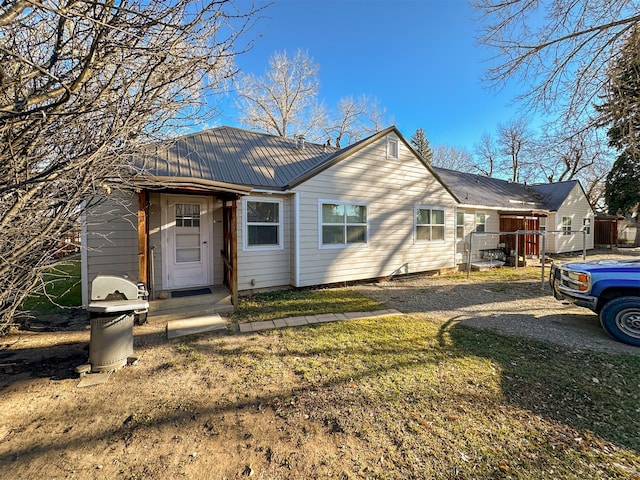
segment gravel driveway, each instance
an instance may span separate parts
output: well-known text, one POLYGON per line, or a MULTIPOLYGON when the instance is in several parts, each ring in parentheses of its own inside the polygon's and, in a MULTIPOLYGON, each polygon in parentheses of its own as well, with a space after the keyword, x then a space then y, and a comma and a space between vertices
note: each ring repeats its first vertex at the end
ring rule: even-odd
MULTIPOLYGON (((426 314, 443 322, 454 322, 478 328, 493 330, 503 334, 529 337, 572 348, 614 353, 626 353, 640 355, 640 348, 620 343, 609 337, 601 327, 597 316, 587 309, 559 302, 554 299, 550 287, 545 283, 543 290, 539 281, 521 281, 499 282, 474 278, 460 280, 443 277, 422 276, 378 283, 359 285, 354 287, 362 293, 404 313, 417 313, 426 314)), ((631 254, 640 254, 639 249, 634 249, 631 254)), ((608 254, 605 258, 620 256, 608 254)))

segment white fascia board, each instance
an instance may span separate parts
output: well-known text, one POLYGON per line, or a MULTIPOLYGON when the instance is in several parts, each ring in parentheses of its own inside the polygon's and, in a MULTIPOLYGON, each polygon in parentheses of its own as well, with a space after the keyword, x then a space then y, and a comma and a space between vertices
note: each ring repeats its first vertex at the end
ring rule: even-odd
POLYGON ((271 195, 288 195, 293 193, 295 193, 290 190, 283 190, 285 191, 280 190, 258 189, 253 189, 251 193, 255 193, 271 195))

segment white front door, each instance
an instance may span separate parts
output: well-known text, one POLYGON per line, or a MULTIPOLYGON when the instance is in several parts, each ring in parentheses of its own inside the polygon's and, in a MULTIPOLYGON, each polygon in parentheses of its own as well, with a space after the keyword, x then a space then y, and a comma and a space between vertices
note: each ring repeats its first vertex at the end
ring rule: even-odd
POLYGON ((213 226, 212 215, 212 200, 207 197, 167 195, 163 196, 163 229, 163 283, 165 289, 185 288, 213 284, 213 271, 211 259, 212 235, 213 226))

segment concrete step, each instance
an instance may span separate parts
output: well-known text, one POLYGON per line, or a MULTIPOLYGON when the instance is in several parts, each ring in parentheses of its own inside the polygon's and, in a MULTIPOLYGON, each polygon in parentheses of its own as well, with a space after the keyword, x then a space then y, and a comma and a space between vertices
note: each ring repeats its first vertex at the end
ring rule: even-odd
POLYGON ((166 328, 168 340, 169 339, 177 338, 183 336, 222 330, 227 330, 227 323, 221 316, 216 314, 217 315, 200 316, 191 318, 169 321, 166 328))
POLYGON ((231 299, 230 292, 224 288, 212 288, 212 293, 204 295, 197 295, 173 298, 171 297, 164 299, 155 299, 150 301, 149 312, 153 312, 163 310, 177 308, 199 304, 203 305, 222 304, 231 304, 231 299))
POLYGON ((189 306, 181 306, 173 308, 169 308, 153 311, 150 310, 147 317, 147 320, 154 323, 198 317, 218 314, 222 316, 229 316, 233 311, 233 307, 230 303, 226 304, 200 305, 200 304, 189 306))
POLYGON ((147 319, 152 322, 156 323, 217 314, 223 316, 227 316, 231 314, 233 310, 230 293, 226 288, 213 288, 211 294, 173 298, 161 299, 150 301, 147 319))

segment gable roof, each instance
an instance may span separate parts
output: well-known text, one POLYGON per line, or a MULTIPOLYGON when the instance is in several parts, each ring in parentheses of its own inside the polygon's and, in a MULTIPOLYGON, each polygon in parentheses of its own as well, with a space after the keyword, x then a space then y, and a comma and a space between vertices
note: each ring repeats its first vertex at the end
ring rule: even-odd
POLYGON ((433 169, 443 182, 447 185, 462 204, 491 207, 507 210, 540 210, 557 211, 566 199, 575 186, 580 184, 577 180, 545 184, 537 184, 529 185, 507 181, 491 177, 434 167, 433 169))
MULTIPOLYGON (((415 154, 417 159, 433 174, 432 169, 409 144, 394 125, 341 149, 329 146, 306 142, 303 148, 298 148, 296 140, 232 127, 222 126, 149 146, 135 161, 145 178, 154 180, 166 186, 202 185, 240 193, 247 193, 253 189, 276 190, 285 191, 302 183, 392 132, 415 154)), ((443 183, 443 188, 448 189, 443 183)))
POLYGON ((546 209, 547 207, 541 196, 524 185, 490 177, 440 168, 434 167, 434 171, 438 174, 444 183, 448 185, 459 201, 463 204, 511 209, 546 209))
POLYGON ((570 181, 542 184, 534 184, 530 187, 541 196, 550 211, 557 211, 561 206, 571 192, 579 182, 575 180, 570 181))
POLYGON ((300 176, 334 156, 340 150, 330 147, 306 142, 304 149, 297 147, 295 140, 225 126, 207 130, 149 146, 137 160, 140 167, 146 176, 168 180, 193 179, 256 188, 280 190, 284 188, 300 176))

